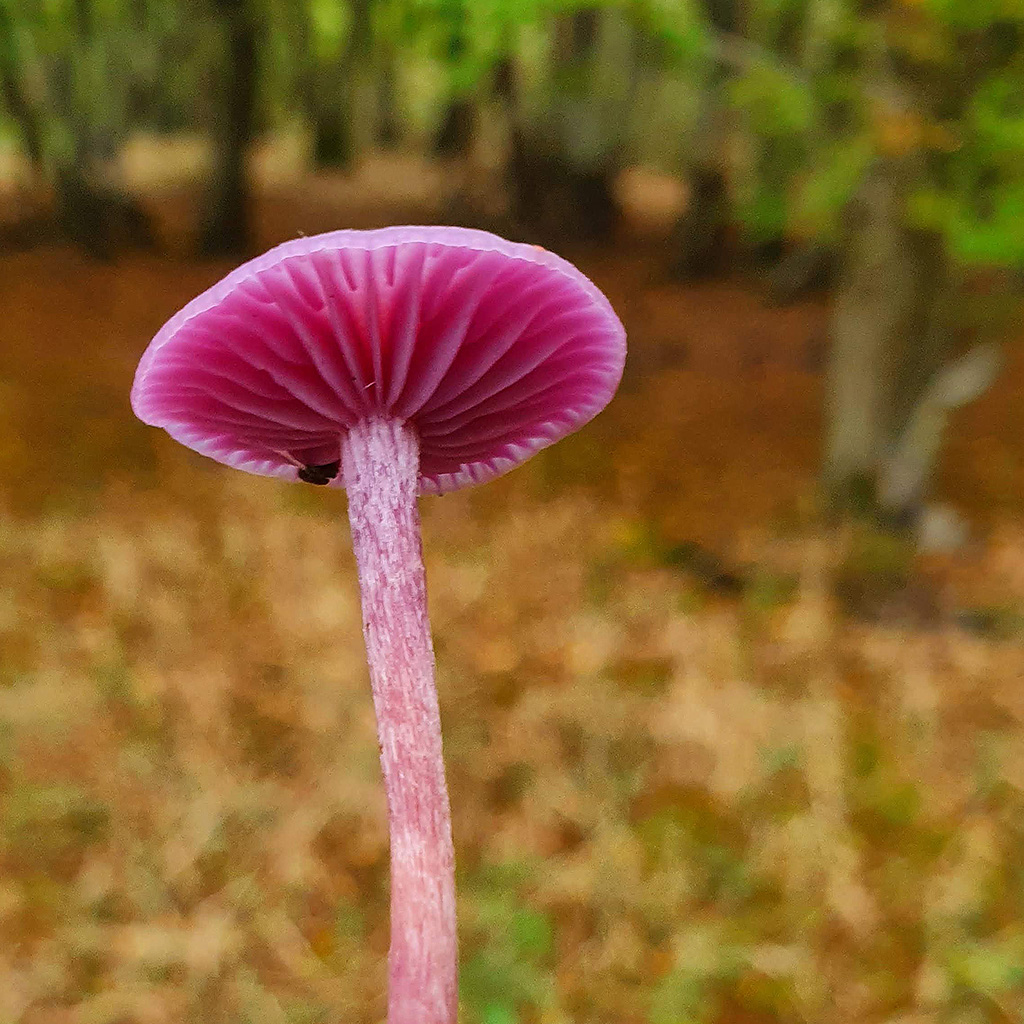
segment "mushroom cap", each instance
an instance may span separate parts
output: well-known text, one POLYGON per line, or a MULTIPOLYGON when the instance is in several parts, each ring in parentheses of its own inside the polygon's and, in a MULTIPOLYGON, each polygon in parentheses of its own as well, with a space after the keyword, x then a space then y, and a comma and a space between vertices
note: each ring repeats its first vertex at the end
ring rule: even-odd
POLYGON ((620 381, 625 357, 625 330, 604 295, 570 263, 545 250, 468 228, 407 226, 368 231, 344 230, 289 241, 246 263, 186 305, 157 333, 139 363, 131 396, 135 415, 191 448, 222 463, 257 474, 296 480, 299 466, 328 467, 338 461, 342 434, 360 420, 377 416, 410 422, 420 438, 420 493, 441 493, 496 477, 587 422, 607 404, 620 381))

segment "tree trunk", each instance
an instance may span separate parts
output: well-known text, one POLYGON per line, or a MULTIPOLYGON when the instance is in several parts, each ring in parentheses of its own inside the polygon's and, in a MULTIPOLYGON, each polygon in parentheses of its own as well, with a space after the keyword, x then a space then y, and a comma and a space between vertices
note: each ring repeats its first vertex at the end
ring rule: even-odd
POLYGON ((136 201, 111 180, 110 166, 124 129, 124 105, 110 99, 116 87, 107 88, 111 74, 111 55, 95 22, 93 9, 86 0, 77 0, 70 10, 71 46, 56 60, 26 70, 22 65, 10 10, 0 3, 0 92, 21 136, 22 143, 38 180, 49 179, 53 192, 55 209, 52 223, 62 235, 98 258, 111 259, 120 247, 152 247, 154 239, 148 217, 136 201), (34 73, 42 77, 47 87, 42 97, 25 88, 24 81, 34 73), (97 95, 105 96, 115 113, 97 103, 97 95), (96 82, 96 67, 102 68, 106 78, 96 82))
MULTIPOLYGON (((697 86, 699 90, 697 112, 691 129, 688 133, 688 165, 685 175, 689 188, 688 201, 672 230, 670 274, 678 281, 692 281, 725 272, 731 261, 729 238, 732 214, 727 173, 727 140, 730 124, 729 105, 726 94, 727 76, 721 67, 711 66, 697 86)), ((736 0, 703 0, 701 6, 710 25, 719 33, 736 32, 740 14, 736 0)))
POLYGON ((254 16, 245 0, 217 0, 226 38, 223 90, 224 103, 216 143, 216 158, 213 188, 199 248, 204 256, 243 255, 251 245, 250 192, 246 164, 247 153, 255 128, 257 77, 257 30, 254 16))
POLYGON ((691 168, 689 175, 690 187, 686 207, 673 228, 672 247, 674 256, 671 268, 671 275, 678 281, 693 281, 723 273, 728 267, 730 204, 725 175, 721 167, 709 164, 698 164, 691 168))
MULTIPOLYGON (((451 158, 468 158, 472 146, 476 124, 476 107, 474 95, 460 92, 449 97, 432 142, 432 150, 436 156, 451 158)), ((453 67, 464 57, 468 46, 468 41, 462 27, 453 30, 446 47, 446 59, 453 67)))
POLYGON ((376 89, 375 137, 373 142, 382 148, 389 148, 397 145, 402 137, 401 120, 397 91, 396 70, 399 57, 392 43, 388 42, 379 47, 377 66, 376 89))
POLYGON ((549 93, 542 105, 544 113, 534 123, 518 124, 513 133, 513 150, 509 171, 512 214, 515 220, 543 238, 555 240, 570 237, 607 238, 614 229, 617 211, 612 187, 620 166, 633 87, 635 57, 631 24, 619 12, 609 9, 586 9, 556 19, 549 93))
POLYGON ((873 505, 877 473, 894 432, 897 400, 897 379, 915 340, 901 334, 910 310, 921 303, 915 292, 921 279, 917 266, 918 252, 903 225, 904 195, 891 165, 879 165, 866 180, 851 210, 852 229, 831 315, 831 354, 826 401, 827 431, 825 476, 832 497, 840 506, 873 505))
POLYGON ((371 151, 376 145, 379 117, 378 71, 375 61, 372 26, 372 12, 373 0, 350 0, 350 32, 346 56, 348 103, 345 113, 349 127, 351 154, 354 158, 371 151))
POLYGON ((997 360, 990 349, 981 347, 951 363, 961 288, 939 237, 911 229, 905 222, 906 197, 911 183, 907 167, 889 159, 878 163, 868 176, 851 210, 851 229, 831 316, 831 348, 826 397, 827 428, 825 482, 833 502, 841 509, 875 513, 895 522, 909 523, 917 516, 937 456, 949 411, 977 397, 994 377, 997 360))
POLYGON ((447 105, 431 146, 435 155, 448 158, 467 158, 471 151, 476 123, 476 106, 472 96, 455 96, 447 105))
POLYGON ((310 95, 314 137, 313 148, 314 163, 320 167, 345 168, 360 155, 372 149, 378 140, 381 120, 381 89, 373 49, 372 14, 373 0, 349 0, 348 33, 343 52, 334 60, 320 61, 314 72, 310 95))
POLYGON ((9 114, 17 126, 26 155, 29 159, 33 173, 37 178, 42 178, 45 164, 43 119, 39 111, 35 109, 23 90, 14 29, 10 16, 4 5, 0 2, 0 91, 9 114))
POLYGON ((352 159, 351 142, 345 118, 342 113, 344 92, 344 66, 340 56, 337 61, 314 68, 309 88, 309 114, 312 124, 312 157, 315 166, 319 168, 343 167, 352 159))
POLYGON ((297 78, 300 104, 308 120, 312 138, 312 160, 316 167, 341 166, 348 158, 347 138, 343 130, 343 119, 340 113, 342 102, 344 73, 342 51, 325 56, 320 53, 309 4, 302 3, 294 8, 296 51, 303 59, 297 78))

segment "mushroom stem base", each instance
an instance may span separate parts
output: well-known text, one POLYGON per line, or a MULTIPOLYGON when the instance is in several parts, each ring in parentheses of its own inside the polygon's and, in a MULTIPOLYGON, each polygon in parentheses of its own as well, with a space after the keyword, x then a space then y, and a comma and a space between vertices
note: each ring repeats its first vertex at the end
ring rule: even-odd
POLYGON ((369 418, 352 427, 342 442, 342 464, 355 554, 359 572, 364 629, 388 807, 391 854, 391 942, 389 958, 388 1024, 454 1024, 456 1017, 457 946, 452 832, 442 753, 439 709, 434 678, 434 657, 429 626, 417 499, 419 448, 415 432, 402 421, 369 418))

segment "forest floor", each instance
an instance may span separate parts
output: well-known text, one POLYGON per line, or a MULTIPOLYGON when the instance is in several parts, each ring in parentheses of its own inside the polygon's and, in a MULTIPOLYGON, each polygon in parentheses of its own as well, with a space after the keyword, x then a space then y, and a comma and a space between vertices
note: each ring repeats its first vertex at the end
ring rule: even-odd
MULTIPOLYGON (((956 418, 937 491, 970 518, 976 539, 959 555, 916 560, 897 540, 855 528, 826 530, 815 513, 825 301, 769 310, 741 280, 680 287, 666 279, 661 245, 631 236, 612 250, 570 246, 565 252, 606 291, 630 333, 630 361, 620 395, 590 426, 490 485, 422 503, 459 868, 466 1024, 719 1024, 1018 1021, 1024 1013, 1024 451, 1019 408, 1024 372, 1020 345, 994 389, 956 418)), ((0 253, 0 1023, 372 1022, 380 1019, 387 937, 386 832, 343 496, 234 474, 192 455, 132 418, 127 396, 139 353, 167 316, 229 268, 182 258, 197 196, 154 183, 148 194, 169 256, 138 254, 104 265, 62 246, 0 253)), ((334 227, 439 218, 442 172, 391 162, 356 180, 267 178, 257 208, 261 245, 334 227)))

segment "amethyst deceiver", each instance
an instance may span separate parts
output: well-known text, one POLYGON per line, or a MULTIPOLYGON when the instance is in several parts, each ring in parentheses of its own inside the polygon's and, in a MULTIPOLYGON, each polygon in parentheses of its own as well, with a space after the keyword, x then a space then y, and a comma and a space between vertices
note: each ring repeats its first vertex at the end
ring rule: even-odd
POLYGON ((364 630, 388 803, 392 871, 389 1024, 453 1024, 456 1016, 456 940, 453 851, 416 499, 417 493, 441 493, 496 477, 588 421, 608 403, 620 380, 625 354, 625 330, 603 294, 571 264, 545 250, 474 230, 449 227, 399 227, 370 231, 339 231, 288 242, 241 266, 183 308, 157 334, 139 362, 131 402, 138 417, 206 456, 253 473, 346 488, 361 591, 364 630))

